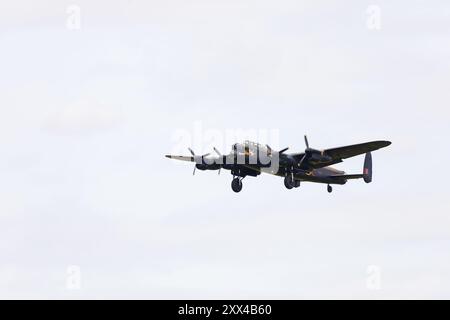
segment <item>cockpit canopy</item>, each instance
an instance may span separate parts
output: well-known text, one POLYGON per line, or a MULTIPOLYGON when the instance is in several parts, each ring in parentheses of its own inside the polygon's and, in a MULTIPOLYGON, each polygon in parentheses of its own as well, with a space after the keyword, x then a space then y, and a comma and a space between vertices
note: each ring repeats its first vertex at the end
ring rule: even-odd
POLYGON ((237 153, 253 154, 257 154, 259 152, 266 152, 268 148, 264 145, 254 142, 247 140, 246 140, 242 143, 235 143, 232 147, 232 152, 237 153))

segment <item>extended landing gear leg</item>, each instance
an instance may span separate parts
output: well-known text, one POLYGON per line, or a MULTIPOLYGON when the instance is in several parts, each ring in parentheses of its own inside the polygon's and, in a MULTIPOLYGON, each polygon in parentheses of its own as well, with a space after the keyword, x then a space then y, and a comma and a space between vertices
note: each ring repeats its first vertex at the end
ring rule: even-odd
POLYGON ((287 189, 292 189, 294 186, 294 182, 292 178, 292 175, 288 174, 290 175, 286 175, 284 180, 284 184, 287 189))
POLYGON ((333 189, 332 190, 332 186, 328 185, 327 188, 328 193, 331 193, 333 189))
POLYGON ((243 186, 242 182, 240 178, 233 178, 231 185, 233 191, 237 193, 241 191, 242 190, 242 186, 243 186))

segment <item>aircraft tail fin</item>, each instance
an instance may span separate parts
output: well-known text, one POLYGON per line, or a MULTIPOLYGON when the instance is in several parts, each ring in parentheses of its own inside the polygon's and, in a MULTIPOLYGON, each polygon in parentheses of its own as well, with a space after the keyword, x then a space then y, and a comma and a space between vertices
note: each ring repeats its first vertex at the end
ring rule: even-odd
POLYGON ((347 180, 354 179, 358 179, 362 178, 366 183, 370 183, 372 180, 372 160, 371 153, 369 152, 367 153, 366 153, 364 162, 363 173, 361 174, 350 174, 334 175, 333 178, 345 179, 347 180))
POLYGON ((370 183, 372 180, 372 157, 370 152, 367 152, 365 156, 363 171, 363 178, 366 183, 370 183))

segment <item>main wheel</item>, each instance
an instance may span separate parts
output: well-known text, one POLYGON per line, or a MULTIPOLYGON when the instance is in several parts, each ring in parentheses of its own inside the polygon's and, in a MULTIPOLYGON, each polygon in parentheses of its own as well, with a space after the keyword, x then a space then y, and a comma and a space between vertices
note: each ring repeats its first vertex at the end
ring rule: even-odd
POLYGON ((296 188, 300 187, 300 180, 295 180, 294 183, 294 187, 296 188))
POLYGON ((293 182, 292 177, 291 175, 287 175, 284 180, 284 184, 287 189, 292 189, 294 186, 294 180, 293 182))
POLYGON ((242 185, 243 187, 241 180, 238 178, 234 178, 232 181, 231 186, 233 191, 237 193, 241 191, 242 189, 242 185))
POLYGON ((330 194, 332 191, 332 186, 328 185, 327 188, 327 190, 330 194))

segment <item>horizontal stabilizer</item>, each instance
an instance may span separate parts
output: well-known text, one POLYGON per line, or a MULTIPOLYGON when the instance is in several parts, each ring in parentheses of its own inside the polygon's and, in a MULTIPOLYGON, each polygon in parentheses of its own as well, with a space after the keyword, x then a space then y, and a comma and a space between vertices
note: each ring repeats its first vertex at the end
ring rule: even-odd
POLYGON ((334 175, 331 177, 335 178, 348 179, 346 180, 351 179, 357 179, 364 178, 364 175, 362 174, 349 174, 347 175, 334 175))

